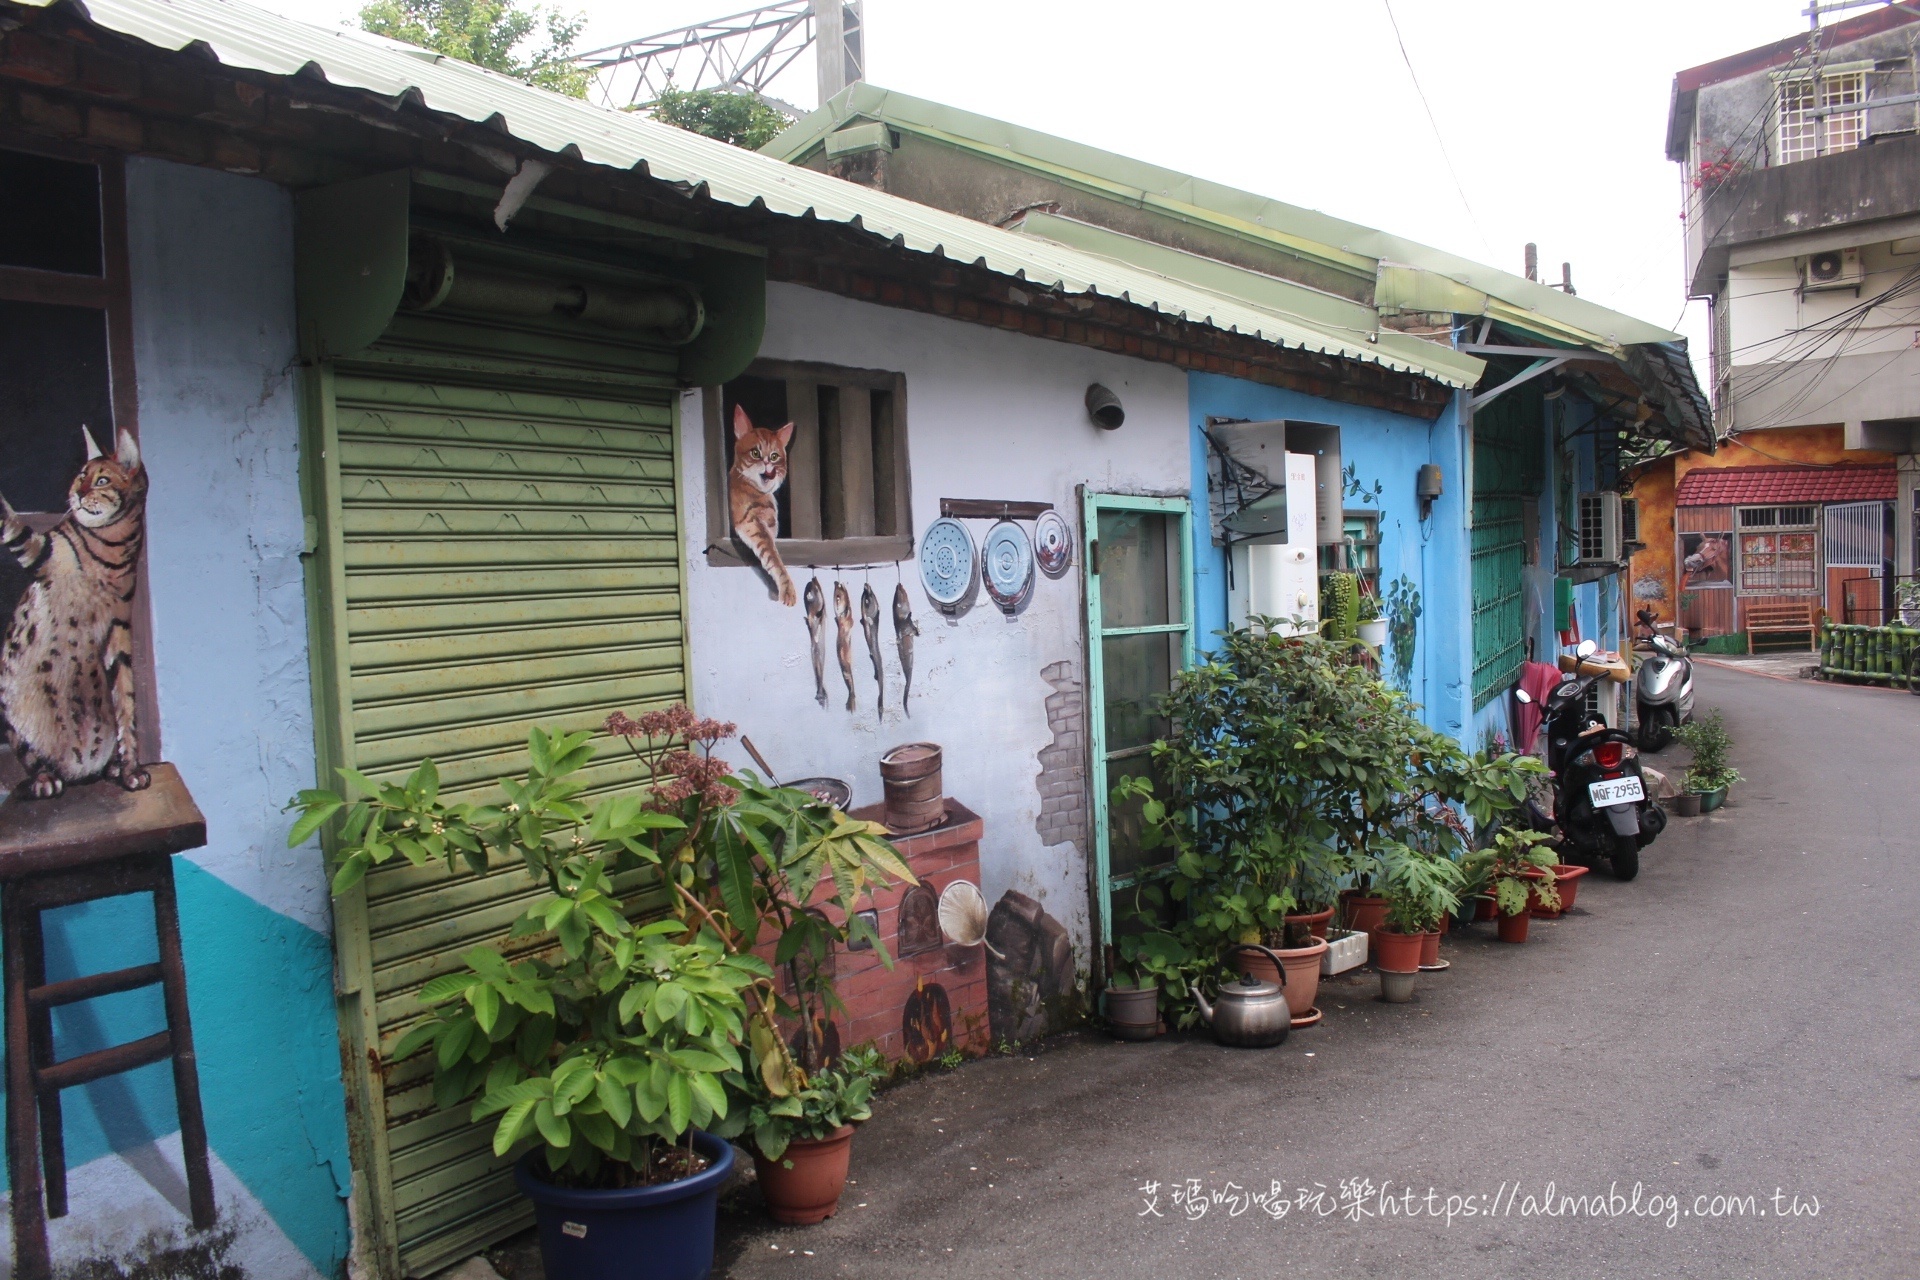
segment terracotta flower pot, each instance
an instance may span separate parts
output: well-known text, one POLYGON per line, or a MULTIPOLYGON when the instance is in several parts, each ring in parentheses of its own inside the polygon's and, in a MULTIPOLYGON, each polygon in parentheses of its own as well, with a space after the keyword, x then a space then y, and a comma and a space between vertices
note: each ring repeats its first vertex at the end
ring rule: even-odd
POLYGON ((1498 936, 1500 941, 1507 943, 1524 943, 1527 939, 1531 912, 1524 909, 1511 915, 1503 914, 1498 917, 1498 936))
POLYGON ((1491 921, 1498 919, 1498 910, 1496 901, 1491 895, 1480 895, 1476 897, 1473 921, 1477 923, 1491 921))
POLYGON ((1426 935, 1402 933, 1390 927, 1384 927, 1373 934, 1374 962, 1377 969, 1390 972, 1417 972, 1426 935))
POLYGON ((1670 802, 1676 816, 1689 817, 1699 816, 1701 809, 1701 801, 1698 793, 1685 792, 1673 797, 1670 802))
POLYGON ((1442 931, 1436 930, 1422 935, 1422 943, 1420 955, 1420 964, 1424 967, 1431 967, 1439 964, 1439 947, 1442 931))
POLYGON ((1355 931, 1377 934, 1383 925, 1388 904, 1386 898, 1350 892, 1342 898, 1347 927, 1355 931))
MULTIPOLYGON (((1329 947, 1329 943, 1323 939, 1301 948, 1273 948, 1285 969, 1286 979, 1284 989, 1292 1019, 1298 1020, 1306 1017, 1313 1008, 1321 975, 1321 959, 1329 947)), ((1232 963, 1238 971, 1278 985, 1280 981, 1272 961, 1261 951, 1242 950, 1234 953, 1232 963)))
POLYGON ((824 1139, 791 1141, 780 1161, 771 1161, 756 1153, 755 1160, 759 1182, 771 1217, 782 1224, 805 1225, 818 1223, 835 1214, 848 1174, 853 1126, 844 1126, 824 1139))
POLYGON ((1554 869, 1556 880, 1554 887, 1558 894, 1561 905, 1559 910, 1548 910, 1543 904, 1537 892, 1530 894, 1530 910, 1534 917, 1548 919, 1558 918, 1572 909, 1577 894, 1578 880, 1589 872, 1589 868, 1571 865, 1556 865, 1554 869))
POLYGON ((1285 916, 1285 922, 1289 925, 1306 925, 1312 937, 1323 940, 1327 937, 1329 923, 1334 912, 1332 906, 1319 911, 1285 916))

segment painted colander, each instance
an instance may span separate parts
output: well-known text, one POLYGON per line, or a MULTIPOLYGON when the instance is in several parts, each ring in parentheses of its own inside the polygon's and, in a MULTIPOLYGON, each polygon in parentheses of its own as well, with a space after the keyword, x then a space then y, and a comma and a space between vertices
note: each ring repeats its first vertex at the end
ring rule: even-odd
POLYGON ((1003 520, 990 529, 983 547, 983 575, 989 595, 1002 610, 1010 614, 1018 609, 1031 587, 1034 573, 1034 555, 1032 543, 1024 529, 1014 522, 1003 520))
POLYGON ((931 523, 922 534, 919 560, 924 587, 930 600, 938 607, 949 609, 957 607, 971 595, 976 581, 977 565, 974 541, 966 527, 956 520, 943 517, 931 523))
POLYGON ((1050 578, 1059 578, 1071 565, 1073 545, 1072 533, 1066 520, 1058 511, 1049 510, 1042 513, 1036 521, 1033 536, 1035 559, 1040 570, 1050 578))

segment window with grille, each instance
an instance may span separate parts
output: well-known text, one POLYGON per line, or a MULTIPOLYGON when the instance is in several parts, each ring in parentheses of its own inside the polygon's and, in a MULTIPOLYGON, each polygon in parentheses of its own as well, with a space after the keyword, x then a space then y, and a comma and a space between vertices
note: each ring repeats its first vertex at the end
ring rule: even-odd
POLYGON ((905 377, 900 373, 762 359, 725 387, 706 390, 706 418, 709 564, 750 565, 753 557, 731 528, 729 490, 736 410, 744 412, 751 425, 774 431, 791 424, 785 452, 786 478, 774 494, 778 518, 777 546, 787 566, 848 565, 904 560, 913 553, 912 523, 909 499, 905 377))
POLYGON ((1808 75, 1782 80, 1778 86, 1778 109, 1775 164, 1791 163, 1827 153, 1857 149, 1865 139, 1866 72, 1862 69, 1814 76, 1808 75), (1858 104, 1861 110, 1832 110, 1858 104), (1822 109, 1830 113, 1823 116, 1814 114, 1822 109))
POLYGON ((1815 506, 1773 506, 1769 507, 1745 507, 1738 509, 1738 586, 1743 594, 1811 592, 1818 588, 1815 506))

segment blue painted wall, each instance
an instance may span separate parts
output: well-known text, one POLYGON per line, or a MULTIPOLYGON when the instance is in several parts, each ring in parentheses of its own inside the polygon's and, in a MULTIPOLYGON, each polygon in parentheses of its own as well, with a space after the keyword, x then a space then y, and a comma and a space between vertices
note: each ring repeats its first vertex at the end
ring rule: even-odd
MULTIPOLYGON (((208 819, 209 846, 174 860, 201 1088, 213 1154, 271 1220, 241 1227, 283 1237, 238 1251, 259 1259, 291 1246, 320 1276, 338 1275, 350 1244, 345 1200, 349 1169, 333 995, 329 905, 318 848, 285 849, 284 800, 315 777, 301 566, 303 522, 298 488, 290 197, 269 183, 139 158, 128 162, 129 241, 142 450, 151 485, 148 520, 149 579, 163 756, 176 764, 208 819)), ((168 1067, 159 1064, 65 1093, 68 1158, 78 1178, 89 1160, 142 1147, 178 1129, 168 1067)), ((150 898, 138 894, 48 913, 48 962, 54 980, 155 959, 150 898)), ((61 1008, 54 1017, 61 1057, 137 1038, 163 1025, 157 989, 61 1008)), ((229 1193, 220 1207, 224 1215, 251 1209, 229 1193)), ((151 1184, 178 1174, 141 1170, 151 1184)))
POLYGON ((1203 648, 1228 622, 1226 553, 1212 544, 1207 502, 1207 446, 1203 431, 1207 417, 1255 420, 1290 419, 1340 426, 1343 463, 1353 465, 1358 482, 1370 493, 1376 480, 1384 487, 1377 504, 1345 498, 1348 509, 1376 509, 1380 512, 1382 589, 1404 575, 1419 591, 1422 612, 1408 691, 1428 724, 1460 737, 1468 727, 1470 642, 1464 457, 1457 415, 1452 404, 1433 422, 1387 411, 1342 404, 1299 393, 1219 375, 1195 373, 1189 377, 1193 481, 1196 614, 1203 648), (1444 493, 1423 522, 1415 494, 1416 470, 1429 461, 1442 466, 1444 493))

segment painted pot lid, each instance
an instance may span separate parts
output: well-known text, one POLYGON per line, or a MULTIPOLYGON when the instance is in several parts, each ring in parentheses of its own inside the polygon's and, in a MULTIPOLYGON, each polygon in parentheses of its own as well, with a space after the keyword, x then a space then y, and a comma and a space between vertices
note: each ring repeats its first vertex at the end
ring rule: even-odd
POLYGON ((954 519, 943 517, 931 523, 922 535, 919 559, 923 584, 929 598, 937 607, 950 608, 958 606, 973 593, 978 568, 973 538, 964 525, 954 519))
POLYGON ((1010 613, 1016 610, 1031 588, 1035 566, 1033 545, 1024 529, 1014 522, 1003 520, 995 525, 988 534, 982 551, 983 573, 989 595, 1000 608, 1010 613))
POLYGON ((1073 548, 1072 532, 1066 520, 1058 511, 1049 510, 1042 513, 1036 521, 1033 536, 1035 559, 1040 570, 1051 578, 1057 578, 1066 572, 1071 563, 1073 548))

